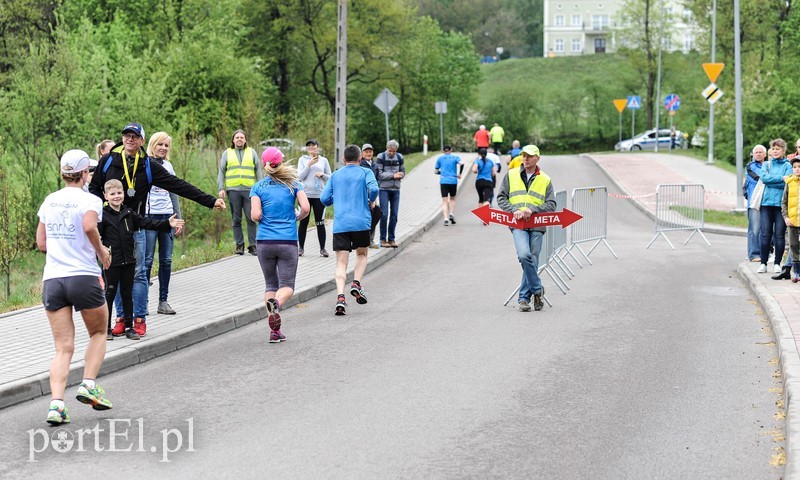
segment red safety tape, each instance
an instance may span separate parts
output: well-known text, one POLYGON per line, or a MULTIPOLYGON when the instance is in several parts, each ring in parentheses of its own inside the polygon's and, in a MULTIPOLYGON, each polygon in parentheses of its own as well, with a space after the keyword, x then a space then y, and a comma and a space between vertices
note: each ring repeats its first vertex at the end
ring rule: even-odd
POLYGON ((627 199, 644 198, 654 196, 657 194, 655 192, 650 194, 640 195, 623 195, 609 192, 607 195, 612 198, 623 199, 627 199))

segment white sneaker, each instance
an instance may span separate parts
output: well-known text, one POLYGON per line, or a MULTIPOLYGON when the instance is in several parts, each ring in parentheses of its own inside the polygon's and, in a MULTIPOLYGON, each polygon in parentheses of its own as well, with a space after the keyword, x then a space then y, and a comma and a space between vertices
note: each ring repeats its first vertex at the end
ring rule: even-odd
POLYGON ((782 268, 781 265, 777 264, 774 264, 774 273, 776 273, 777 274, 782 272, 782 268))
POLYGON ((766 264, 761 264, 757 270, 757 273, 765 273, 767 272, 767 268, 766 264))

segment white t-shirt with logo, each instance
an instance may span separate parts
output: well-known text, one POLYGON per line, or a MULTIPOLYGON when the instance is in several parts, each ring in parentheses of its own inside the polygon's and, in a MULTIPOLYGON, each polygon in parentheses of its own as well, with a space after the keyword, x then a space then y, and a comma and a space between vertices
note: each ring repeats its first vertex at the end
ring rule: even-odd
POLYGON ((52 193, 46 197, 37 214, 41 223, 45 225, 47 254, 43 280, 83 275, 100 275, 101 271, 94 248, 89 241, 83 228, 83 216, 91 210, 98 213, 98 221, 102 220, 102 202, 99 197, 75 187, 66 187, 56 192, 52 193))

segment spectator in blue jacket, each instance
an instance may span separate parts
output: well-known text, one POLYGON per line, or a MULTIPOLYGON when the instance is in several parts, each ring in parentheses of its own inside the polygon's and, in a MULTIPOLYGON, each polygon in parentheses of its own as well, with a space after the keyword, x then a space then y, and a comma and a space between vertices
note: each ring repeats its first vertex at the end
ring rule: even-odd
POLYGON ((751 262, 761 261, 760 252, 760 241, 759 237, 760 229, 760 205, 754 206, 750 204, 750 199, 756 186, 762 170, 764 160, 766 156, 766 147, 759 144, 754 147, 752 153, 752 159, 746 167, 745 183, 743 189, 743 196, 747 201, 748 223, 748 232, 747 249, 748 257, 751 262))
POLYGON ((785 184, 783 177, 792 174, 792 167, 785 157, 786 143, 783 139, 778 138, 770 141, 769 160, 762 168, 760 179, 765 186, 760 209, 760 234, 761 264, 757 272, 766 274, 770 245, 774 235, 775 250, 774 263, 774 273, 781 273, 781 263, 785 248, 786 225, 781 214, 781 205, 785 184))

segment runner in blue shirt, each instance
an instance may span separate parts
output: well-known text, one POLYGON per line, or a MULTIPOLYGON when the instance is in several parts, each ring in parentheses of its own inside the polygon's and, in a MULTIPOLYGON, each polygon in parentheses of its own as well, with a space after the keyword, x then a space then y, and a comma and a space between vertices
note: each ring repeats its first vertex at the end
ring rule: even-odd
POLYGON ((443 147, 444 154, 437 159, 435 166, 435 173, 440 175, 440 187, 442 199, 442 211, 445 227, 451 224, 456 224, 454 217, 454 213, 458 182, 463 172, 464 165, 461 158, 451 153, 452 148, 449 144, 443 147))
POLYGON ((337 301, 335 311, 335 315, 344 315, 346 308, 344 291, 349 254, 353 249, 357 250, 354 270, 354 279, 351 285, 350 292, 359 304, 367 304, 367 299, 361 286, 361 280, 366 270, 368 249, 370 242, 371 210, 379 193, 378 183, 372 170, 360 166, 361 150, 357 145, 347 145, 343 153, 345 165, 334 172, 325 186, 320 197, 321 202, 326 206, 334 205, 333 240, 333 249, 336 253, 337 263, 335 277, 337 288, 337 301))
POLYGON ((477 175, 475 184, 479 199, 478 206, 489 205, 493 192, 493 179, 496 174, 494 164, 491 159, 487 158, 487 149, 483 148, 479 150, 479 157, 473 163, 472 168, 472 172, 477 175))
POLYGON ((265 281, 265 292, 264 296, 270 329, 269 343, 285 342, 285 337, 280 330, 281 325, 280 306, 290 300, 294 292, 298 258, 298 239, 297 222, 309 214, 310 204, 301 184, 297 179, 297 171, 294 167, 282 163, 283 153, 275 147, 269 147, 262 154, 265 177, 252 186, 250 193, 252 220, 258 223, 256 238, 256 251, 265 281), (295 199, 300 207, 300 211, 295 211, 295 199))

